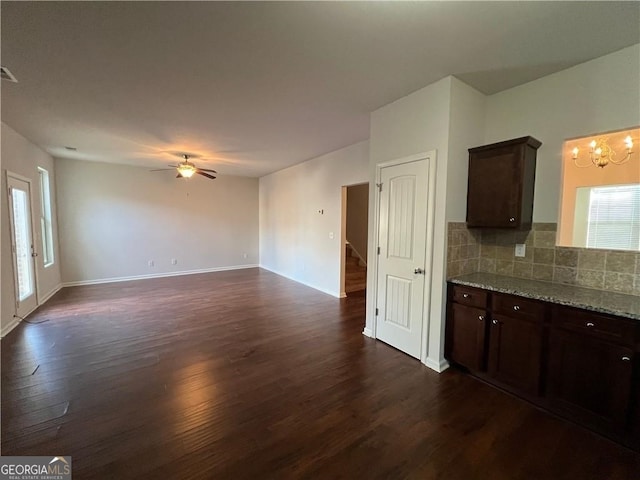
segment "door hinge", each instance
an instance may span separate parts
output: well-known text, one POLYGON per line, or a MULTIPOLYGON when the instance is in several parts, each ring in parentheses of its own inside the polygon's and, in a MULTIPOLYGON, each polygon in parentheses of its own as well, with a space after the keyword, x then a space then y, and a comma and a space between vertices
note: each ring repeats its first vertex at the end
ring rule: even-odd
POLYGON ((377 254, 380 255, 380 251, 381 253, 380 247, 377 247, 377 254))
POLYGON ((378 188, 379 192, 383 191, 382 190, 383 183, 376 183, 376 185, 378 188))
POLYGON ((379 314, 379 310, 377 307, 375 310, 375 316, 378 316, 379 314))

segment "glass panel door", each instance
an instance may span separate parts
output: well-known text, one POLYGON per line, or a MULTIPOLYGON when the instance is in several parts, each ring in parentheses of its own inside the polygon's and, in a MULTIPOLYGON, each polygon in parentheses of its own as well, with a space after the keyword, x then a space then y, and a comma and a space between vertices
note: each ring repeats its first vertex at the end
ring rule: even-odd
POLYGON ((37 305, 36 294, 36 284, 31 212, 30 205, 30 182, 8 175, 7 180, 9 195, 10 213, 12 240, 12 247, 16 292, 16 314, 20 316, 28 315, 37 305))

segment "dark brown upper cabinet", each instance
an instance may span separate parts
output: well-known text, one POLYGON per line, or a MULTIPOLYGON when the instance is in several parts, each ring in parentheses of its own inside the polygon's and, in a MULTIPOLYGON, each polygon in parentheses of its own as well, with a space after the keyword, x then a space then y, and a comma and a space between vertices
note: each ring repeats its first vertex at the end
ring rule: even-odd
POLYGON ((531 136, 529 136, 469 149, 469 166, 466 226, 473 227, 530 229, 532 220, 536 159, 536 152, 542 143, 531 136))

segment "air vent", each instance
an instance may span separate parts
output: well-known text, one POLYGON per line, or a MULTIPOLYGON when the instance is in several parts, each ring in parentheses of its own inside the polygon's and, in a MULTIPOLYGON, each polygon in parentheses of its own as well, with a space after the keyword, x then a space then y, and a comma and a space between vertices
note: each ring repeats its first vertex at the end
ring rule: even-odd
POLYGON ((2 66, 1 68, 0 66, 0 76, 3 80, 7 80, 14 83, 18 83, 18 81, 15 76, 11 73, 7 67, 2 66))

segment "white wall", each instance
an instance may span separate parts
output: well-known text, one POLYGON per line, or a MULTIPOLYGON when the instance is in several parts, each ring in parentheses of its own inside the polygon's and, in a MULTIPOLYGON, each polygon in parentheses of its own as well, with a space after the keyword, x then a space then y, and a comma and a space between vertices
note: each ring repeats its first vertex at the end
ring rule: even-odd
POLYGON ((640 125, 640 43, 619 51, 494 95, 487 98, 487 109, 485 143, 489 143, 529 135, 533 136, 543 143, 537 153, 536 183, 533 218, 534 222, 557 222, 560 201, 561 172, 562 162, 562 144, 565 139, 640 125))
POLYGON ((447 186, 446 217, 448 222, 466 222, 466 206, 468 182, 468 148, 484 145, 484 125, 486 110, 486 96, 452 76, 451 81, 450 116, 448 150, 449 156, 447 168, 447 186))
POLYGON ((60 288, 61 281, 60 266, 60 255, 58 247, 58 227, 56 219, 56 191, 54 181, 55 172, 53 159, 46 153, 23 137, 3 122, 1 128, 1 140, 2 172, 1 187, 2 209, 0 217, 1 229, 1 283, 2 309, 0 325, 3 336, 18 323, 14 317, 16 296, 13 273, 13 263, 11 251, 11 235, 9 221, 8 196, 6 185, 6 170, 18 174, 31 180, 32 198, 33 202, 32 207, 35 246, 37 252, 42 252, 42 233, 39 220, 40 192, 37 166, 44 168, 50 173, 52 204, 52 222, 54 242, 54 264, 45 268, 43 261, 44 257, 41 253, 36 259, 37 277, 37 302, 41 304, 60 288))
MULTIPOLYGON (((375 204, 377 197, 375 189, 376 167, 379 163, 433 150, 436 150, 436 203, 435 226, 433 242, 432 287, 431 292, 429 317, 429 343, 426 357, 420 360, 437 370, 441 369, 443 359, 441 332, 444 326, 444 287, 447 231, 446 226, 447 170, 451 85, 452 79, 448 77, 381 108, 371 113, 369 178, 370 184, 369 227, 369 253, 368 264, 372 266, 375 261, 375 204)), ((374 289, 370 287, 367 291, 367 309, 365 334, 372 335, 375 319, 375 308, 374 289)), ((374 269, 368 268, 367 285, 375 285, 374 269)))
POLYGON ((146 168, 62 159, 56 159, 56 179, 58 195, 58 212, 62 258, 62 277, 64 283, 85 283, 150 275, 162 275, 258 264, 258 179, 223 175, 214 180, 197 176, 191 179, 176 179, 172 171, 151 172, 146 168), (148 267, 148 260, 153 260, 156 266, 148 267), (171 259, 177 259, 177 265, 171 265, 171 259))
POLYGON ((361 142, 260 178, 260 266, 334 296, 340 296, 341 208, 342 186, 368 181, 368 142, 361 142), (328 238, 331 231, 334 238, 328 238))

